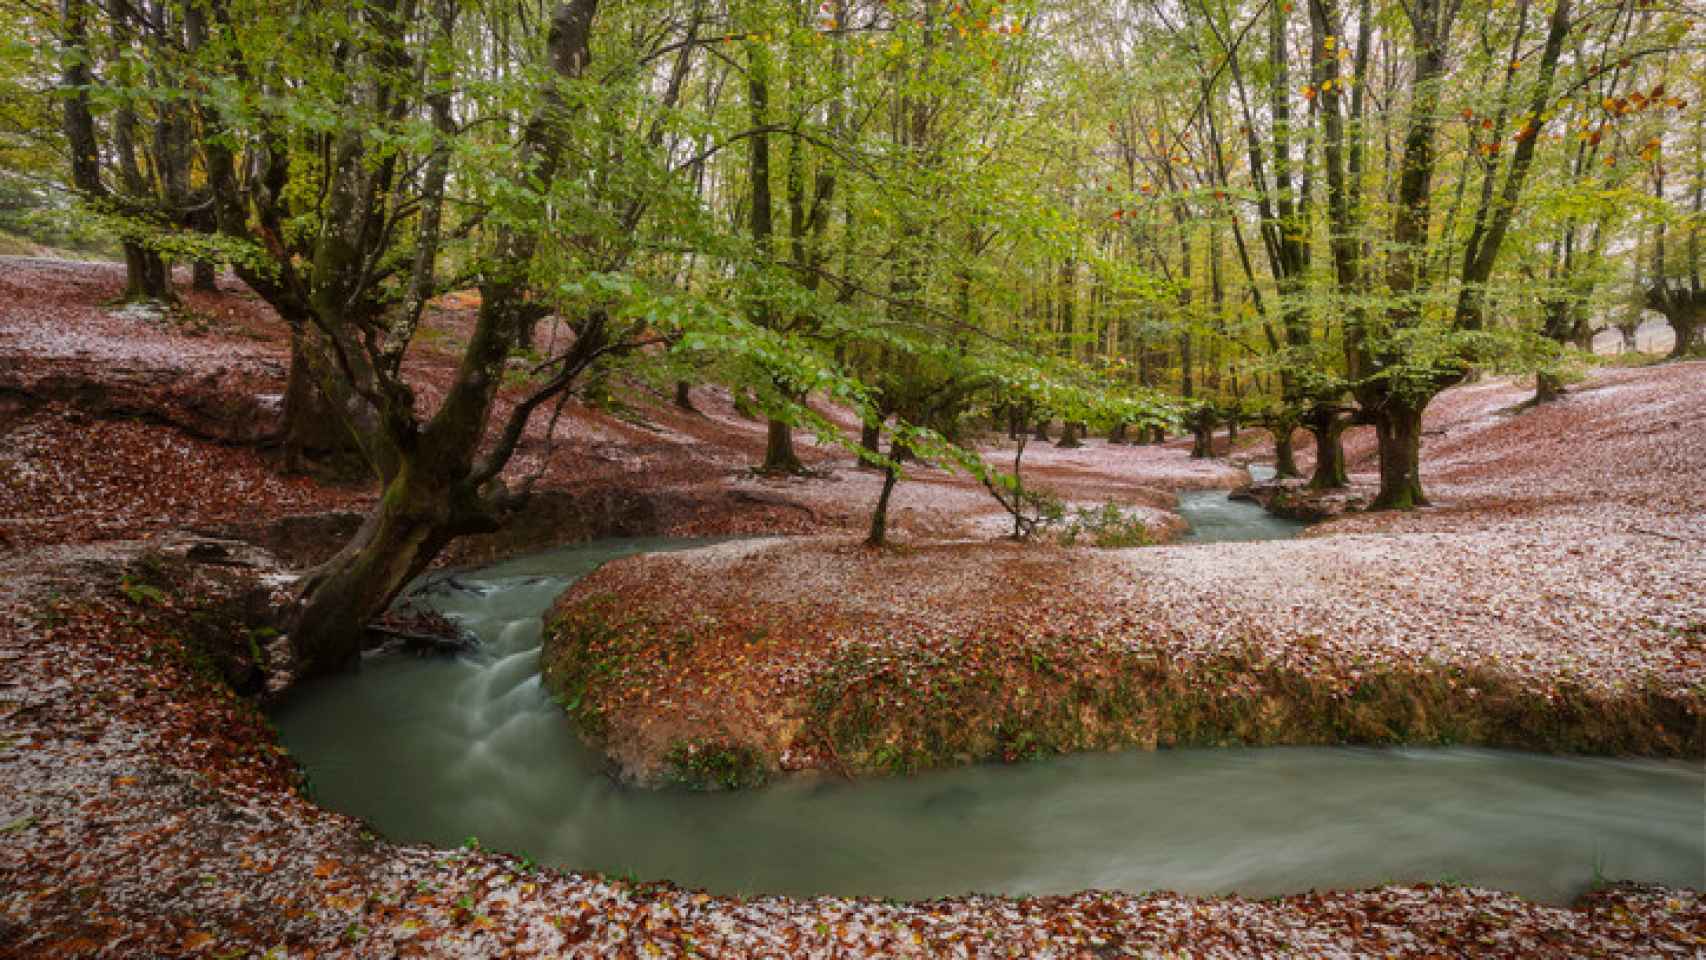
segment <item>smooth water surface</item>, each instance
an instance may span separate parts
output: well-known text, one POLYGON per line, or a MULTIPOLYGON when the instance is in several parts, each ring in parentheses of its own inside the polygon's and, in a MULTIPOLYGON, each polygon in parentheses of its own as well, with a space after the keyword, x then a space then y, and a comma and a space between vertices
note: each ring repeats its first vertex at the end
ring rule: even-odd
MULTIPOLYGON (((1187 520, 1191 528, 1179 538, 1181 543, 1199 543, 1282 539, 1296 536, 1307 525, 1301 522, 1274 516, 1254 502, 1228 499, 1227 491, 1219 490, 1181 491, 1177 512, 1187 520)), ((1253 479, 1259 482, 1273 477, 1274 469, 1267 465, 1253 464, 1247 467, 1253 479)))
POLYGON ((537 671, 540 615, 565 584, 609 558, 676 544, 638 540, 587 545, 440 579, 429 597, 435 606, 481 634, 483 649, 460 658, 371 657, 360 671, 307 689, 276 717, 284 742, 306 765, 323 804, 367 819, 393 839, 455 845, 467 838, 562 866, 636 875, 729 893, 852 894, 920 898, 974 891, 1026 894, 1100 888, 1262 895, 1391 881, 1463 880, 1557 901, 1572 899, 1599 877, 1699 886, 1706 882, 1706 774, 1697 765, 1553 757, 1483 750, 1383 750, 1340 748, 1186 750, 1077 756, 1011 767, 984 766, 861 784, 802 778, 735 795, 642 791, 615 786, 541 687, 537 671))

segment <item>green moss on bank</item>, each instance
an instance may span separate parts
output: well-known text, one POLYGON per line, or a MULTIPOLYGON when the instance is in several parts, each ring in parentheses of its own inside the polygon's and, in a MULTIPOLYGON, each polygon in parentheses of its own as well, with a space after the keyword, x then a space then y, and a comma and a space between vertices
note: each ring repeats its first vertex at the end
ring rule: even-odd
POLYGON ((760 786, 768 780, 766 760, 759 751, 748 745, 702 738, 675 741, 664 758, 670 772, 669 779, 675 784, 696 790, 738 789, 760 786))
POLYGON ((986 667, 968 675, 943 666, 924 684, 899 679, 909 672, 893 667, 849 678, 842 668, 822 673, 812 693, 806 741, 818 735, 833 743, 842 766, 857 774, 903 772, 983 761, 1013 762, 1066 753, 1127 748, 1299 745, 1482 745, 1570 753, 1697 757, 1706 752, 1702 718, 1694 705, 1649 687, 1609 697, 1567 683, 1539 693, 1496 671, 1425 664, 1416 668, 1363 670, 1354 679, 1322 676, 1264 662, 1254 653, 1227 654, 1207 661, 1173 662, 1159 656, 1121 651, 1111 656, 1106 668, 1088 676, 1036 653, 1020 660, 1016 671, 986 667))
POLYGON ((1066 753, 1131 748, 1294 745, 1479 745, 1567 753, 1688 757, 1706 756, 1706 729, 1699 696, 1661 691, 1655 683, 1609 694, 1560 680, 1547 687, 1492 668, 1425 664, 1310 671, 1267 659, 1254 647, 1192 661, 1109 643, 1066 639, 967 641, 959 651, 896 653, 896 648, 842 647, 833 662, 788 658, 807 670, 807 681, 776 713, 788 720, 763 731, 722 723, 740 691, 673 683, 673 673, 692 663, 694 642, 687 629, 661 630, 608 595, 574 600, 548 628, 544 676, 588 738, 599 745, 615 738, 658 755, 618 757, 623 768, 665 772, 635 779, 705 788, 737 788, 762 783, 785 755, 852 776, 900 774, 985 761, 1019 762, 1066 753), (675 721, 675 737, 652 743, 622 734, 657 718, 629 695, 642 687, 698 698, 686 715, 714 720, 675 721))

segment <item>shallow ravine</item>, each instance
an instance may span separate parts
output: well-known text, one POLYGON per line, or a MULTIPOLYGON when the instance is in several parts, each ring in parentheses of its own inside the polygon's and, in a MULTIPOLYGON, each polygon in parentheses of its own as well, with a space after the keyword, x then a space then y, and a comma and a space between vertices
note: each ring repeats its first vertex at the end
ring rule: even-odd
POLYGON ((392 839, 454 845, 471 838, 548 863, 672 881, 725 893, 851 894, 916 898, 977 891, 1023 894, 1098 888, 1260 895, 1396 881, 1458 880, 1563 903, 1603 878, 1697 885, 1706 873, 1706 842, 1699 830, 1706 776, 1692 764, 1553 757, 1486 750, 1267 749, 1140 752, 1072 757, 1012 767, 985 766, 857 784, 802 778, 735 795, 633 790, 615 785, 540 685, 537 670, 540 615, 567 583, 613 557, 691 543, 637 540, 591 544, 505 563, 442 582, 431 603, 482 636, 479 652, 456 659, 373 658, 361 672, 305 689, 276 718, 283 741, 307 767, 316 797, 329 807, 366 818, 392 839))

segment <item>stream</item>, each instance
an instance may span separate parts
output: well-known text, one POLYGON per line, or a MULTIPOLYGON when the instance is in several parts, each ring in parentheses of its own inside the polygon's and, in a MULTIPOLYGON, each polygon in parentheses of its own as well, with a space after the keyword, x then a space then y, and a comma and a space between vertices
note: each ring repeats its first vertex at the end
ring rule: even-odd
MULTIPOLYGON (((454 846, 470 838, 544 863, 701 887, 715 892, 937 897, 973 891, 1021 895, 1096 888, 1264 896, 1317 888, 1449 880, 1512 890, 1533 898, 1566 903, 1602 878, 1692 886, 1706 882, 1706 772, 1693 763, 1551 756, 1479 749, 1270 748, 1144 751, 1072 756, 1013 766, 986 765, 858 784, 813 777, 788 778, 761 790, 720 794, 637 790, 616 785, 541 686, 537 670, 542 614, 565 586, 607 560, 644 551, 690 547, 693 542, 636 539, 580 545, 430 581, 429 603, 480 635, 482 647, 461 657, 369 656, 361 670, 305 688, 273 716, 283 742, 306 767, 319 802, 364 819, 393 840, 454 846)), ((1230 502, 1217 492, 1183 507, 1198 539, 1262 539, 1236 523, 1268 520, 1258 506, 1230 502)), ((1293 535, 1292 525, 1264 528, 1267 537, 1293 535)))
MULTIPOLYGON (((1272 515, 1255 502, 1229 499, 1227 490, 1199 490, 1179 492, 1178 512, 1190 523, 1190 529, 1179 538, 1182 543, 1234 542, 1293 538, 1305 528, 1305 523, 1272 515)), ((1270 465, 1253 464, 1246 468, 1255 482, 1270 480, 1276 472, 1270 465)))

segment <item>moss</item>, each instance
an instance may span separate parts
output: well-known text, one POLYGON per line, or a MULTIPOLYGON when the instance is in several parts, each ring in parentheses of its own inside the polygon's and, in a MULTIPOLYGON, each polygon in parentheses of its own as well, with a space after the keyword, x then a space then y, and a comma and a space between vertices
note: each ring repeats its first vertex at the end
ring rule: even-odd
POLYGON ((607 734, 607 719, 598 704, 600 687, 620 670, 620 660, 607 655, 615 631, 599 617, 562 617, 547 626, 547 654, 542 659, 542 680, 568 715, 574 720, 583 734, 594 741, 602 740, 607 734))
MULTIPOLYGON (((803 722, 782 731, 730 734, 713 703, 700 703, 699 716, 653 761, 674 782, 701 788, 735 788, 760 783, 784 753, 815 755, 826 767, 852 775, 894 775, 977 762, 1022 762, 1073 752, 1130 748, 1347 744, 1479 745, 1574 753, 1698 757, 1706 755, 1706 727, 1699 693, 1662 691, 1656 684, 1607 693, 1561 681, 1546 686, 1488 667, 1465 668, 1430 662, 1404 666, 1349 665, 1337 675, 1288 667, 1253 647, 1202 660, 1173 659, 1161 650, 1139 650, 1057 639, 993 642, 973 637, 963 650, 896 655, 895 648, 842 647, 834 660, 811 669, 808 685, 780 711, 803 722)), ((547 682, 585 734, 596 743, 610 740, 612 720, 600 707, 691 664, 692 635, 677 621, 660 628, 625 608, 615 595, 578 597, 552 625, 544 668, 547 682)), ((623 715, 615 723, 647 723, 649 715, 623 715)))
POLYGON ((679 740, 672 744, 665 757, 670 782, 695 790, 741 789, 763 785, 768 778, 769 765, 758 750, 744 744, 695 738, 690 740, 679 740))
POLYGON ((1005 673, 992 669, 948 682, 935 677, 924 686, 893 681, 902 671, 854 676, 827 671, 811 694, 809 724, 829 739, 849 772, 880 775, 980 761, 1019 762, 1070 752, 1133 747, 1263 746, 1288 744, 1439 745, 1471 744, 1576 753, 1699 756, 1706 752, 1706 738, 1699 709, 1682 698, 1644 687, 1609 696, 1564 683, 1542 692, 1498 673, 1426 664, 1416 667, 1368 669, 1353 679, 1320 676, 1266 663, 1250 652, 1194 663, 1170 663, 1152 656, 1125 654, 1099 677, 1073 679, 1074 671, 1037 653, 1010 654, 1005 673))

